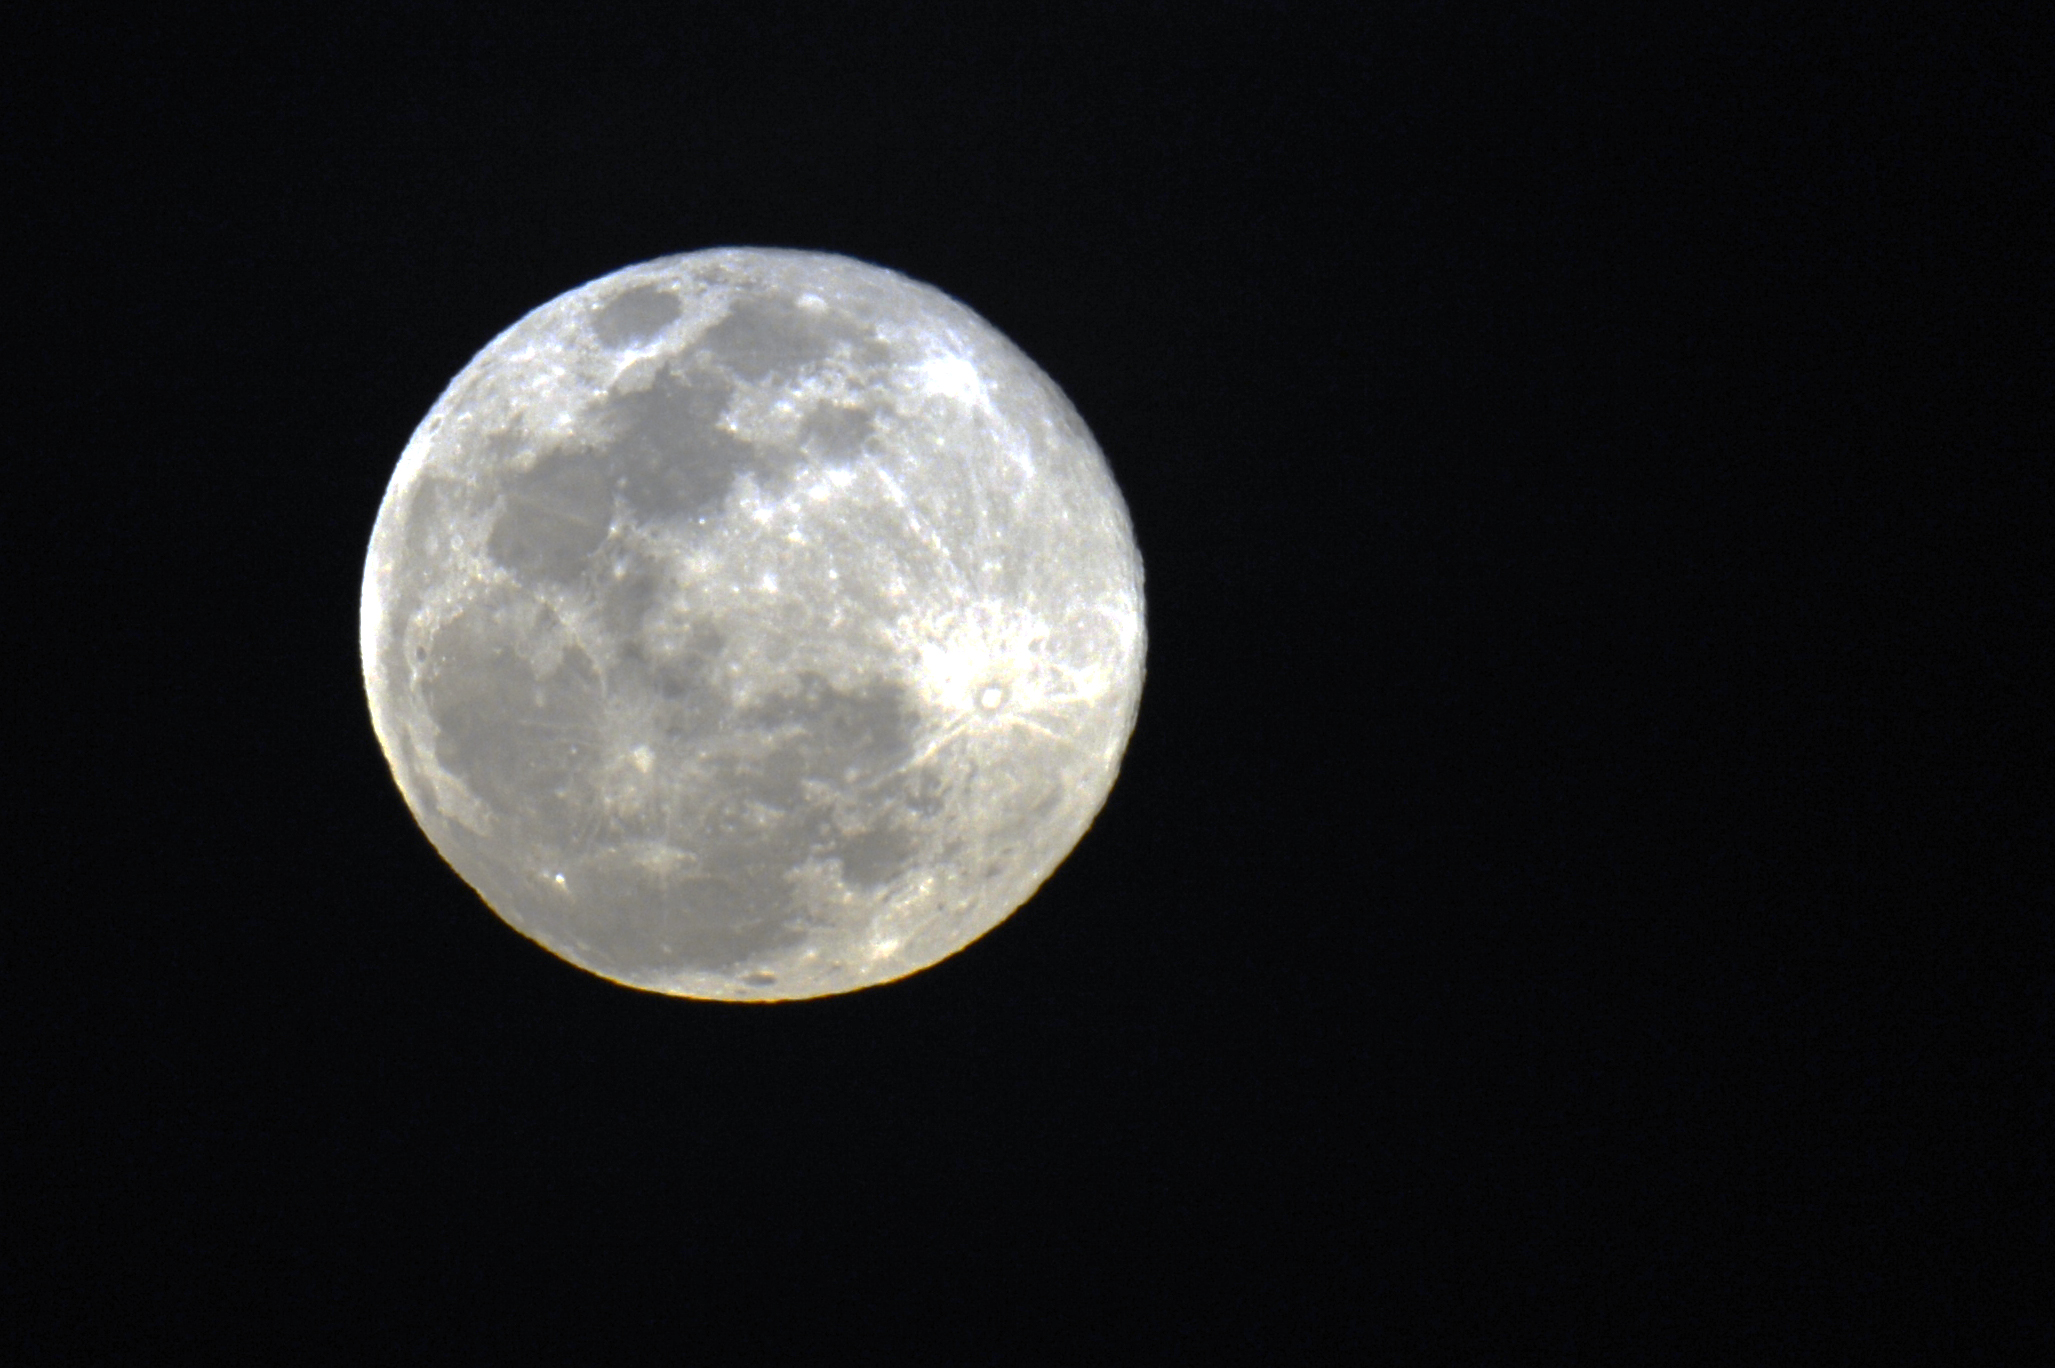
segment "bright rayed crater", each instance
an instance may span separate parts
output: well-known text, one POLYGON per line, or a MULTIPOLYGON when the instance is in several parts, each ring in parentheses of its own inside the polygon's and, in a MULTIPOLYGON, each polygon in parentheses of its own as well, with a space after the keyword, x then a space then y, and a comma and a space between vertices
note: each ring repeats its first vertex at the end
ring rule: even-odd
POLYGON ((839 992, 903 976, 959 950, 1025 902, 1073 847, 1104 803, 1136 716, 1144 658, 1142 570, 1122 498, 1092 437, 1054 383, 991 326, 946 295, 887 270, 830 254, 722 249, 667 258, 619 271, 549 302, 497 338, 451 383, 406 447, 379 512, 364 573, 360 646, 375 729, 408 804, 439 851, 506 921, 559 955, 611 980, 672 994, 778 1000, 839 992))

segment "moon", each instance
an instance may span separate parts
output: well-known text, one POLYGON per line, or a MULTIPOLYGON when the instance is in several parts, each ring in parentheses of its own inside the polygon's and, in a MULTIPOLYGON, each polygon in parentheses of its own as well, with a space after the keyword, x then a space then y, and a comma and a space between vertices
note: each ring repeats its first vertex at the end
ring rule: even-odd
POLYGON ((364 567, 359 645, 373 726, 403 796, 431 843, 504 921, 567 961, 620 984, 684 997, 767 1001, 837 994, 906 976, 955 953, 1026 903, 1091 825, 1110 791, 1136 718, 1146 658, 1142 566, 1125 503, 1096 442, 1055 383, 991 325, 945 293, 884 268, 833 254, 722 248, 662 258, 606 275, 540 306, 494 340, 452 381, 405 446, 378 512, 364 567))

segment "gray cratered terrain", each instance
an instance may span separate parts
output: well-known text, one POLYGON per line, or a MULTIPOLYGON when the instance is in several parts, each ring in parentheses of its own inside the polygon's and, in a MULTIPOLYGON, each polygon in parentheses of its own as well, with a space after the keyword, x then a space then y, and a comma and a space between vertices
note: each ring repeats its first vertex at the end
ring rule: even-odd
POLYGON ((568 960, 623 984, 700 998, 781 999, 836 993, 900 977, 951 954, 1011 914, 1071 850, 1105 801, 1134 722, 1144 666, 1142 570, 1122 498, 1091 435, 1054 383, 991 326, 948 296, 890 271, 834 255, 721 249, 661 259, 619 271, 549 302, 497 338, 452 382, 408 444, 380 508, 364 572, 361 648, 374 726, 406 800, 437 849, 506 921, 568 960))

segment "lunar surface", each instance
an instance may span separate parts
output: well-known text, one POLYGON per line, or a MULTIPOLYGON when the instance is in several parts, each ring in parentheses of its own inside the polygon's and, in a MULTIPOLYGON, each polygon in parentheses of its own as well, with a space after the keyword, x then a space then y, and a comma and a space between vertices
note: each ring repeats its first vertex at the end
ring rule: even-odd
POLYGON ((376 520, 362 583, 361 654, 375 730, 406 800, 434 846, 506 922, 569 961, 622 984, 691 997, 772 1000, 843 992, 907 975, 959 950, 1022 905, 1074 847, 1107 798, 1137 713, 1145 648, 1141 565, 1124 503, 1093 437, 1053 381, 990 325, 945 294, 882 268, 823 253, 718 249, 662 259, 618 271, 547 303, 494 340, 452 382, 406 446, 376 520))

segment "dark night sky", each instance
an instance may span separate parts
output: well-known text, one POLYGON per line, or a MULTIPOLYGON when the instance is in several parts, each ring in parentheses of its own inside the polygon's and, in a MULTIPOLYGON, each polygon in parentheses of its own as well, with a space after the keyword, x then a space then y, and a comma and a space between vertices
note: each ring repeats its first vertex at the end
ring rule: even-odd
POLYGON ((17 863, 3 954, 10 1084, 0 1337, 26 1363, 193 1347, 293 1362, 306 1353, 713 1345, 878 1363, 1213 1352, 1263 1361, 1335 1346, 1373 1357, 1766 1357, 2049 1348, 2029 1269, 2049 1258, 2050 749, 2048 200, 2051 148, 2018 4, 1927 29, 1854 8, 1799 22, 1782 5, 1642 6, 1604 23, 1541 5, 1505 21, 1464 6, 1160 5, 1125 18, 973 20, 884 5, 674 5, 654 27, 590 6, 220 23, 49 12, 3 108, 19 390, 36 436, 5 521, 17 598, 17 863), (377 501, 411 428, 470 355, 529 308, 622 264, 709 245, 831 249, 891 266, 965 300, 1051 372, 1095 431, 1129 500, 1149 573, 1151 673, 1123 776, 1095 829, 1028 908, 954 960, 885 990, 768 1009, 673 1001, 620 989, 558 962, 493 918, 418 833, 371 735, 356 659, 357 578, 377 501))

